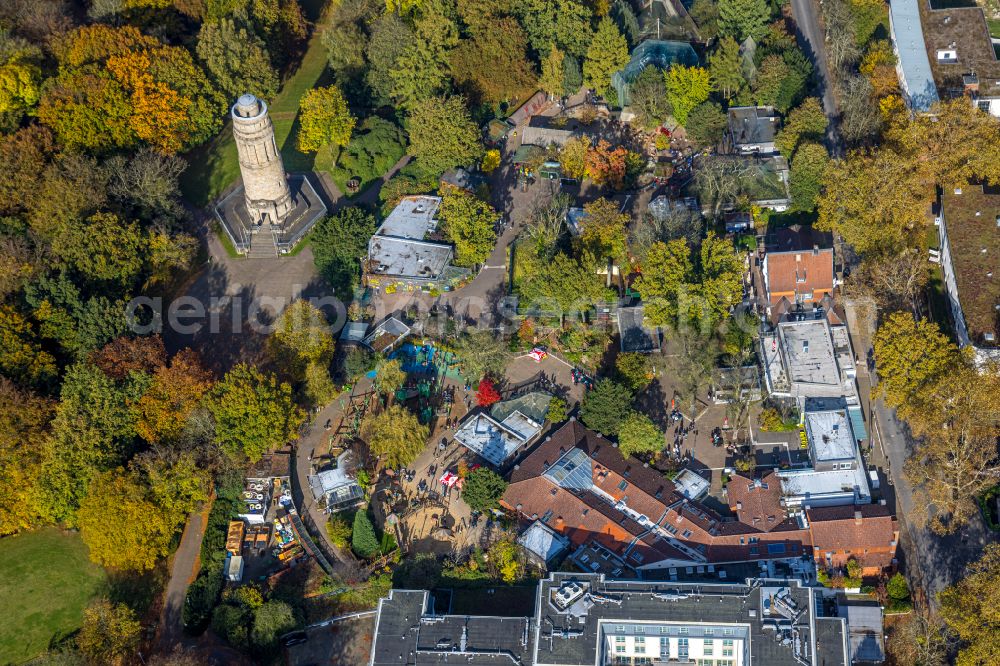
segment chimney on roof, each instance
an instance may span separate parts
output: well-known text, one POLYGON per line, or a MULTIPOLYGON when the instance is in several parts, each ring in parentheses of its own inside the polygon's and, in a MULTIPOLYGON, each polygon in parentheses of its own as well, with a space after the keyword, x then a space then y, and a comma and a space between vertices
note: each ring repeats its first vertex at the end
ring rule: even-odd
POLYGON ((859 509, 854 512, 854 521, 855 525, 861 525, 863 521, 862 513, 859 509))
POLYGON ((564 521, 562 516, 558 516, 556 520, 556 525, 561 528, 563 525, 564 521))
POLYGON ((738 500, 736 504, 737 510, 742 510, 743 506, 742 502, 738 500))

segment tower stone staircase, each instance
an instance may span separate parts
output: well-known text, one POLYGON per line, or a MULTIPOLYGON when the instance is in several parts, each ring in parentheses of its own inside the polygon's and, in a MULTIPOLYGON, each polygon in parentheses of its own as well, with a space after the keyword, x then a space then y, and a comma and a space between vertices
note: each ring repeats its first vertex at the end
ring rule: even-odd
POLYGON ((275 240, 275 233, 271 225, 265 222, 251 238, 250 247, 246 257, 251 258, 273 258, 278 256, 277 246, 275 240))

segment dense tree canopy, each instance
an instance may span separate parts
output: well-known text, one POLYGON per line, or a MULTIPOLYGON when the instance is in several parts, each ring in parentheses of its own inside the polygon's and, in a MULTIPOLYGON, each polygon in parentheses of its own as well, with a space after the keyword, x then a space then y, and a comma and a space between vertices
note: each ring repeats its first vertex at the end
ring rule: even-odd
POLYGON ((291 387, 286 383, 281 383, 272 375, 267 375, 253 367, 240 363, 228 372, 209 395, 208 406, 216 420, 216 440, 223 450, 233 456, 244 455, 252 462, 259 460, 262 455, 284 445, 293 438, 302 420, 302 414, 292 401, 291 387))
POLYGON ((82 538, 89 548, 91 559, 105 566, 118 569, 140 571, 152 569, 161 557, 167 556, 175 525, 171 517, 152 500, 146 487, 132 475, 119 468, 99 475, 92 481, 87 495, 81 502, 78 518, 82 538))
POLYGON ((689 113, 696 107, 708 99, 711 88, 709 73, 706 69, 699 67, 692 67, 676 64, 665 73, 666 81, 666 94, 672 108, 672 113, 677 122, 686 126, 689 113))
POLYGON ((627 457, 639 454, 657 454, 665 445, 664 433, 659 429, 647 415, 637 412, 631 412, 621 423, 619 431, 619 449, 622 455, 627 457))
POLYGON ((962 666, 971 666, 997 662, 1000 658, 1000 644, 996 640, 997 632, 1000 632, 1000 618, 997 614, 1000 603, 1000 545, 988 544, 984 549, 982 557, 968 567, 964 578, 940 593, 938 598, 941 616, 949 627, 957 633, 962 642, 956 663, 962 666))
POLYGON ((315 152, 325 146, 345 146, 349 143, 356 120, 351 114, 344 97, 338 86, 330 86, 310 90, 301 98, 300 105, 298 144, 299 150, 303 152, 315 152))
POLYGON ((249 93, 266 100, 272 99, 278 90, 278 76, 271 63, 270 56, 264 43, 254 34, 241 26, 237 26, 232 18, 223 18, 218 20, 204 22, 198 35, 196 51, 218 90, 225 94, 228 100, 234 100, 244 93, 249 93))
POLYGON ((377 456, 382 464, 390 468, 400 468, 409 465, 417 456, 423 448, 429 435, 428 427, 420 423, 416 415, 399 405, 391 405, 382 411, 366 419, 363 428, 363 434, 373 455, 377 456))
POLYGON ((462 498, 473 510, 486 511, 499 507, 498 501, 506 489, 507 484, 500 475, 485 467, 480 467, 468 473, 463 481, 462 498))
POLYGON ((361 268, 361 260, 367 254, 367 243, 376 230, 375 217, 361 208, 353 207, 345 207, 332 216, 320 220, 314 228, 311 238, 311 245, 315 264, 320 274, 330 285, 339 297, 346 298, 353 296, 353 290, 360 284, 361 268))
POLYGON ((583 65, 584 84, 600 93, 604 93, 610 85, 612 74, 621 69, 630 62, 628 44, 613 21, 605 16, 600 22, 587 50, 583 65))
POLYGON ((607 436, 614 436, 618 435, 623 422, 631 413, 632 392, 626 387, 610 379, 605 379, 597 382, 594 387, 587 394, 581 406, 581 418, 584 424, 589 428, 607 436))
POLYGON ((439 216, 445 236, 455 245, 455 265, 468 267, 483 263, 489 256, 496 242, 495 225, 499 215, 490 205, 464 190, 450 188, 442 199, 439 211, 439 216))
POLYGON ((40 119, 54 130, 61 143, 70 148, 104 151, 115 148, 129 148, 143 142, 165 152, 177 152, 201 143, 218 130, 225 113, 225 100, 211 85, 188 51, 180 47, 168 46, 128 25, 115 27, 98 24, 76 29, 61 43, 57 52, 60 68, 58 75, 41 99, 38 111, 40 119))
POLYGON ((433 97, 414 104, 411 109, 407 125, 410 137, 410 152, 428 173, 439 174, 453 167, 473 164, 483 155, 479 130, 470 117, 463 98, 459 97, 442 98, 433 97))

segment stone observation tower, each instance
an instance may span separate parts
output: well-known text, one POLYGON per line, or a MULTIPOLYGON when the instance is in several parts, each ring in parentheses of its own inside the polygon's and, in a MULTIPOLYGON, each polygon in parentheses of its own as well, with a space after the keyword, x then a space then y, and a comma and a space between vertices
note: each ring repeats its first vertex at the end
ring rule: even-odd
POLYGON ((282 158, 275 141, 273 125, 269 117, 267 104, 251 94, 244 94, 238 98, 232 109, 233 132, 238 152, 238 157, 243 183, 247 211, 255 225, 266 224, 280 226, 295 206, 283 166, 282 158))
POLYGON ((215 205, 216 216, 236 252, 251 258, 271 258, 290 253, 326 211, 326 206, 311 183, 308 173, 286 174, 266 103, 251 94, 241 95, 230 110, 242 181, 215 205))

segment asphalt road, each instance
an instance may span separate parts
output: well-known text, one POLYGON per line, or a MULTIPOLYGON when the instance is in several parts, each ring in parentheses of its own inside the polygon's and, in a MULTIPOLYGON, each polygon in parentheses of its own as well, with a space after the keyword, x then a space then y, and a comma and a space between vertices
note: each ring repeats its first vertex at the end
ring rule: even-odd
POLYGON ((197 573, 195 568, 197 564, 204 532, 204 520, 202 511, 191 512, 186 524, 179 547, 174 555, 171 571, 171 577, 166 588, 160 622, 158 637, 158 644, 162 653, 167 653, 175 648, 183 640, 183 608, 188 585, 197 573))
MULTIPOLYGON (((900 522, 899 558, 905 563, 905 572, 912 583, 922 588, 932 606, 936 606, 936 594, 961 578, 967 565, 979 558, 985 545, 998 539, 995 535, 989 532, 979 514, 975 514, 968 525, 952 535, 940 536, 923 526, 920 518, 925 500, 915 490, 914 485, 903 473, 904 466, 914 447, 914 441, 905 424, 898 420, 894 410, 888 409, 879 398, 872 402, 872 377, 863 363, 857 367, 857 383, 862 403, 867 410, 870 406, 871 421, 868 425, 876 442, 875 449, 868 461, 879 469, 881 478, 891 484, 883 491, 889 493, 890 508, 894 510, 900 522)), ((849 312, 848 317, 852 344, 859 355, 865 358, 870 347, 866 333, 849 312)))
POLYGON ((914 445, 905 425, 897 420, 895 413, 878 400, 873 411, 892 473, 897 505, 897 514, 906 531, 905 539, 901 538, 908 561, 906 570, 911 579, 921 584, 932 606, 936 606, 936 594, 963 577, 966 566, 979 558, 985 545, 997 541, 996 536, 989 532, 977 511, 966 526, 953 534, 941 536, 922 526, 919 519, 913 519, 922 509, 923 499, 914 492, 913 486, 903 473, 903 467, 914 445))
POLYGON ((813 0, 791 0, 792 14, 798 29, 796 37, 800 45, 813 62, 815 68, 816 86, 821 95, 824 109, 829 122, 826 137, 829 150, 834 157, 842 156, 843 149, 838 129, 840 115, 830 79, 825 50, 825 33, 820 24, 817 6, 813 0))

